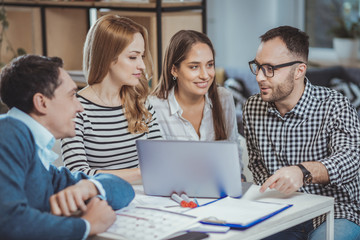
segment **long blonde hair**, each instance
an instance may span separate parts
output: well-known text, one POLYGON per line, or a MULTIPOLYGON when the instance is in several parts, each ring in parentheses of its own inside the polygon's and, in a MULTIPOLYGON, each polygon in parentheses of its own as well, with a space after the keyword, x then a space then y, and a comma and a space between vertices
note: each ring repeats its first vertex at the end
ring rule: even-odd
POLYGON ((89 85, 100 83, 104 78, 108 72, 112 62, 116 61, 121 52, 133 41, 134 34, 139 33, 143 36, 145 43, 145 57, 144 61, 146 68, 141 77, 139 83, 135 87, 131 86, 123 86, 119 93, 122 100, 126 118, 128 122, 128 130, 132 133, 141 133, 149 131, 147 124, 151 119, 151 114, 145 106, 145 102, 149 93, 148 81, 152 76, 152 62, 148 42, 148 34, 146 29, 141 25, 136 23, 128 18, 110 14, 98 19, 88 32, 84 46, 83 53, 83 69, 86 78, 89 85))
MULTIPOLYGON (((166 51, 165 56, 163 63, 162 73, 158 84, 152 93, 154 95, 161 99, 168 99, 169 92, 173 87, 177 88, 178 87, 176 83, 172 78, 171 69, 174 67, 179 68, 182 61, 186 59, 188 53, 191 49, 196 43, 203 43, 208 45, 212 52, 215 61, 215 52, 212 44, 209 38, 205 34, 192 30, 179 30, 171 39, 168 47, 166 51)), ((228 138, 226 131, 224 114, 218 93, 217 85, 214 76, 214 80, 208 91, 208 95, 212 102, 213 108, 212 106, 213 123, 215 134, 215 140, 224 140, 228 138)))

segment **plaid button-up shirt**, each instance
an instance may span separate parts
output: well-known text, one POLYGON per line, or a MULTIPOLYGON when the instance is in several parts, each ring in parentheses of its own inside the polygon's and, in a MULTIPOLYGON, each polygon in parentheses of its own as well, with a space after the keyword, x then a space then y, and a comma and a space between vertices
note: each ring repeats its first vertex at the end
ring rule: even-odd
MULTIPOLYGON (((319 184, 311 184, 301 188, 300 191, 307 193, 335 197, 335 218, 345 218, 360 225, 360 124, 356 110, 352 107, 347 98, 334 90, 324 87, 314 86, 306 79, 305 91, 296 106, 282 117, 272 102, 264 102, 259 94, 250 97, 244 107, 243 119, 249 157, 249 168, 252 172, 256 184, 263 184, 274 172, 283 167, 297 164, 308 161, 319 161, 327 168, 330 180, 329 184, 325 185, 319 184)), ((313 226, 318 226, 325 218, 316 218, 313 226)))

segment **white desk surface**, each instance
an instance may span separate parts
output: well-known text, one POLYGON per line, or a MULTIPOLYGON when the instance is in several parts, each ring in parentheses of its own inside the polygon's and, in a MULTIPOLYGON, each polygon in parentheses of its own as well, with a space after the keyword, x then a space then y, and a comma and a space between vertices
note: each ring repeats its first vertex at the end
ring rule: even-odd
MULTIPOLYGON (((293 206, 286 210, 246 230, 241 231, 235 230, 231 230, 225 234, 220 234, 211 233, 209 239, 215 240, 230 239, 254 240, 266 237, 311 219, 315 217, 326 213, 328 221, 327 228, 328 226, 328 240, 333 240, 333 210, 334 200, 333 198, 315 195, 299 193, 295 193, 287 196, 274 190, 268 190, 264 193, 259 192, 260 186, 252 185, 243 197, 244 199, 263 201, 276 202, 289 204, 293 204, 293 206)), ((141 185, 134 185, 135 193, 140 195, 144 194, 141 185)), ((106 239, 98 236, 91 239, 106 239)))
MULTIPOLYGON (((294 205, 286 210, 260 223, 259 224, 244 231, 231 230, 226 234, 211 234, 211 239, 260 239, 271 235, 311 219, 324 213, 333 214, 333 208, 334 200, 333 198, 309 194, 297 193, 287 196, 274 190, 268 191, 262 194, 259 191, 260 186, 253 185, 246 193, 244 196, 245 199, 262 201, 277 202, 290 204, 294 205)), ((333 231, 333 226, 331 230, 333 231)))

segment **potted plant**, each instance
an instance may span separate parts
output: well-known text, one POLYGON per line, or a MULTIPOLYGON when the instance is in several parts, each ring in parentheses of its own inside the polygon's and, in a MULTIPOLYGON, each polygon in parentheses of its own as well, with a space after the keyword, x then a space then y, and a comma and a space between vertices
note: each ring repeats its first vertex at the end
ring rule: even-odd
POLYGON ((355 15, 354 17, 352 10, 352 5, 348 2, 344 2, 342 8, 342 13, 337 17, 336 21, 336 25, 330 29, 331 34, 334 36, 333 41, 333 46, 336 53, 340 61, 345 65, 350 65, 357 61, 358 57, 359 46, 360 28, 360 21, 359 16, 355 15))
POLYGON ((1 0, 0 15, 0 24, 1 28, 0 33, 0 68, 4 66, 6 63, 2 61, 2 57, 3 55, 2 50, 10 51, 12 55, 12 59, 18 56, 26 54, 26 51, 22 48, 20 48, 14 49, 11 43, 7 37, 6 33, 9 27, 9 24, 6 13, 6 10, 4 6, 3 0, 1 0))
MULTIPOLYGON (((3 54, 2 50, 10 51, 12 55, 13 59, 14 58, 18 56, 26 54, 26 51, 22 48, 14 49, 11 43, 7 37, 6 32, 7 31, 9 27, 9 23, 6 14, 6 10, 4 6, 4 2, 5 1, 1 0, 0 5, 1 3, 0 10, 0 69, 7 63, 3 62, 2 56, 3 54)), ((8 109, 0 100, 0 114, 5 113, 9 110, 8 109)))

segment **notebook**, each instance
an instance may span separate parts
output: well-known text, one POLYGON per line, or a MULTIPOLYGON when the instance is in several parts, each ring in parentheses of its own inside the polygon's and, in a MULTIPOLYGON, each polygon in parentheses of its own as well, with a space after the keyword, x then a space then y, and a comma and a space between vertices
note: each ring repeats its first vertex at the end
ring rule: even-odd
POLYGON ((191 197, 218 198, 227 196, 236 197, 241 197, 242 193, 240 160, 239 159, 238 148, 236 143, 221 141, 188 141, 166 140, 137 140, 136 143, 143 184, 145 194, 157 196, 169 196, 174 192, 180 194, 184 193, 191 197))

